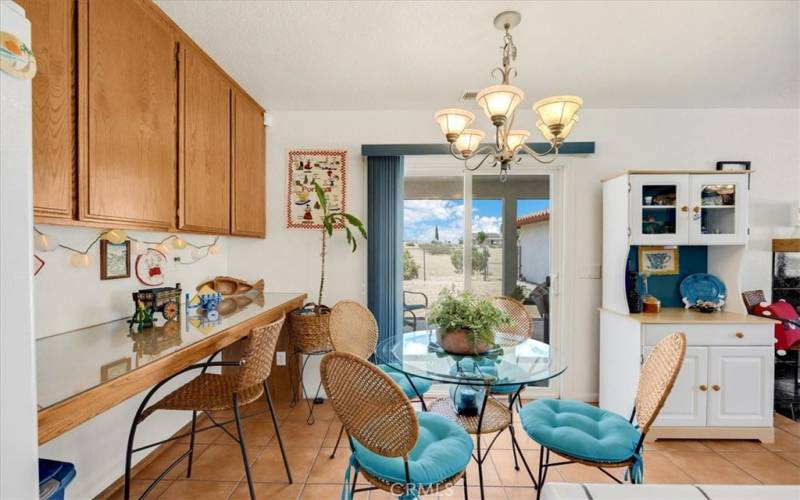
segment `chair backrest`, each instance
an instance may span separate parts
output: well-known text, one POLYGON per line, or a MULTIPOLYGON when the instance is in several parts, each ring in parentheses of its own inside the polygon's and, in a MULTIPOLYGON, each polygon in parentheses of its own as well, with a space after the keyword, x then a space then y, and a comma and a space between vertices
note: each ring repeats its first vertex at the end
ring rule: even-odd
POLYGON ((506 325, 502 325, 496 328, 496 331, 519 340, 524 340, 530 338, 533 324, 532 319, 522 303, 510 297, 501 296, 494 299, 495 305, 506 313, 511 319, 511 323, 506 325))
POLYGON ((742 298, 748 313, 753 314, 753 308, 757 305, 767 301, 766 300, 763 290, 750 290, 742 293, 742 298))
POLYGON ((277 341, 286 318, 284 314, 280 319, 272 323, 254 328, 250 332, 245 342, 244 352, 241 359, 236 390, 240 392, 261 383, 269 377, 273 362, 277 341))
POLYGON ((334 350, 338 352, 348 352, 365 359, 369 358, 375 351, 378 338, 378 325, 372 313, 365 307, 356 301, 344 300, 336 303, 331 311, 329 326, 331 341, 334 350))
POLYGON ((686 347, 685 334, 677 332, 670 335, 658 342, 646 359, 641 369, 635 403, 637 423, 643 436, 647 431, 663 406, 672 388, 683 363, 686 347))
POLYGON ((350 436, 368 449, 380 455, 390 457, 406 457, 416 443, 418 436, 418 422, 413 406, 403 391, 391 378, 378 368, 357 355, 345 352, 330 352, 323 357, 320 368, 323 386, 335 412, 350 436))

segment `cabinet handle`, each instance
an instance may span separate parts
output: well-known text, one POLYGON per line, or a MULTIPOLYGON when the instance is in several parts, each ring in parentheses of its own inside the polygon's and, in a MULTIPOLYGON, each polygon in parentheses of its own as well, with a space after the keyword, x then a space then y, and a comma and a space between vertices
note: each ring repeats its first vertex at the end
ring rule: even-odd
POLYGON ((736 332, 735 337, 736 335, 736 338, 740 339, 744 338, 744 333, 742 332, 736 332))
POLYGON ((720 386, 716 384, 715 384, 711 386, 714 391, 718 391, 720 390, 720 386))
POLYGON ((693 213, 697 214, 698 213, 700 212, 700 207, 698 206, 696 206, 692 208, 693 213))
POLYGON ((684 212, 688 212, 689 208, 689 207, 684 205, 684 206, 681 207, 681 211, 684 212))
POLYGON ((707 391, 707 386, 703 384, 702 383, 699 387, 700 390, 704 392, 707 391))

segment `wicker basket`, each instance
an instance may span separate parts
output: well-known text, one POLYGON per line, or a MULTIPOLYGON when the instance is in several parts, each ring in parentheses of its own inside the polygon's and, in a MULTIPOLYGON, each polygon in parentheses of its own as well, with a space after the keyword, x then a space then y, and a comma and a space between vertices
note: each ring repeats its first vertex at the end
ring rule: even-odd
POLYGON ((330 310, 327 308, 319 312, 302 314, 303 310, 296 310, 290 313, 290 321, 291 329, 295 351, 303 354, 326 352, 332 350, 329 328, 330 314, 330 310))
POLYGON ((483 354, 491 350, 492 345, 487 344, 480 342, 473 346, 469 331, 462 329, 444 333, 441 329, 437 331, 437 340, 440 346, 447 352, 452 354, 467 355, 483 354))

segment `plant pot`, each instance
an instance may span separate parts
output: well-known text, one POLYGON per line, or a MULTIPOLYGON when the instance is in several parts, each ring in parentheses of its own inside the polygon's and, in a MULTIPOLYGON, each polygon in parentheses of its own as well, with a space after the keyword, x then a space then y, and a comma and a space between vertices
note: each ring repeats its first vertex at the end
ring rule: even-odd
POLYGON ((439 330, 437 332, 437 340, 440 346, 448 353, 466 355, 482 354, 488 352, 492 347, 492 345, 480 342, 473 346, 470 331, 463 329, 446 332, 439 330))
POLYGON ((329 328, 330 313, 327 308, 316 312, 310 312, 307 310, 296 310, 291 312, 289 316, 291 328, 292 338, 296 352, 307 354, 325 352, 332 350, 329 328))

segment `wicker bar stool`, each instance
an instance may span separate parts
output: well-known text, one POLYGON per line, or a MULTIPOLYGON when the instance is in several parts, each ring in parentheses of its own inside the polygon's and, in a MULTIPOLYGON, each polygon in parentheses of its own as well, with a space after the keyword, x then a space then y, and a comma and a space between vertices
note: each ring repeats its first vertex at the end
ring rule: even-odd
MULTIPOLYGON (((336 303, 331 311, 329 327, 331 343, 334 351, 351 353, 364 359, 368 359, 373 356, 378 342, 378 325, 371 311, 359 303, 351 300, 344 300, 336 303)), ((401 373, 386 365, 377 365, 380 369, 387 373, 403 390, 406 396, 412 399, 418 399, 423 409, 427 410, 423 396, 431 388, 431 381, 401 373)), ((330 458, 334 458, 344 431, 344 426, 342 426, 330 458)))
POLYGON ((342 498, 351 498, 354 493, 379 489, 406 498, 439 492, 451 486, 463 477, 465 497, 467 493, 466 469, 471 459, 473 444, 468 434, 455 423, 439 415, 427 412, 417 413, 402 389, 390 376, 358 355, 344 352, 331 352, 324 357, 321 364, 321 375, 325 390, 332 403, 334 410, 346 429, 352 452, 349 465, 345 473, 342 498), (357 490, 359 473, 372 485, 357 490), (348 487, 351 469, 355 470, 352 484, 348 487))
POLYGON ((632 483, 637 484, 642 482, 643 471, 642 446, 646 435, 671 391, 682 365, 686 348, 686 339, 683 333, 674 333, 662 339, 654 348, 642 366, 632 414, 629 419, 582 402, 575 401, 539 400, 524 406, 520 413, 524 429, 534 441, 540 444, 540 453, 538 481, 534 481, 538 498, 550 467, 574 463, 579 463, 596 467, 619 484, 623 482, 604 469, 626 467, 632 483), (550 462, 550 451, 566 458, 564 462, 550 462))
POLYGON ((277 341, 285 319, 285 315, 275 322, 252 329, 247 338, 243 356, 240 361, 212 362, 215 353, 207 362, 193 365, 162 381, 151 389, 138 408, 132 423, 126 448, 124 495, 125 500, 130 499, 131 465, 133 453, 190 435, 189 449, 167 467, 151 484, 140 498, 144 498, 183 458, 188 458, 187 477, 191 476, 195 434, 216 427, 220 428, 240 445, 245 471, 251 498, 255 497, 241 420, 257 413, 241 417, 239 408, 264 396, 268 406, 289 483, 292 479, 267 381, 272 367, 277 341), (192 411, 192 423, 190 432, 151 444, 133 448, 137 426, 157 410, 179 410, 192 411), (177 376, 198 368, 202 372, 196 377, 148 407, 149 400, 163 385, 177 376), (223 375, 205 372, 211 366, 239 366, 238 374, 233 375, 223 375), (219 423, 209 412, 233 409, 234 418, 219 423), (197 412, 203 412, 214 424, 197 430, 197 412), (224 425, 235 421, 236 435, 232 434, 224 425))

